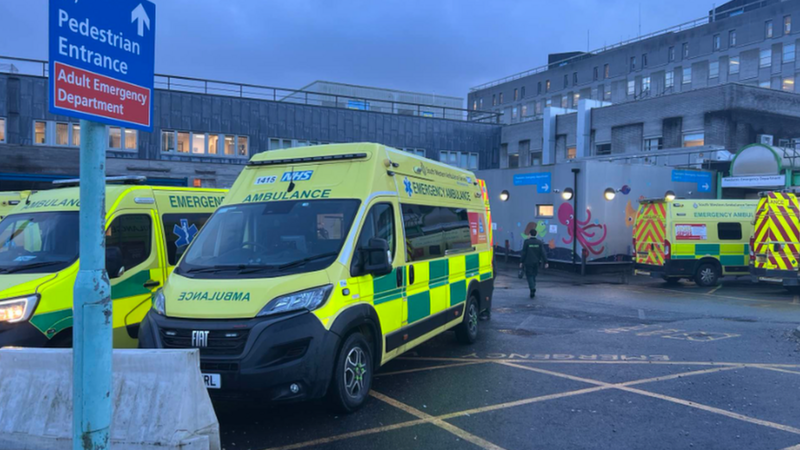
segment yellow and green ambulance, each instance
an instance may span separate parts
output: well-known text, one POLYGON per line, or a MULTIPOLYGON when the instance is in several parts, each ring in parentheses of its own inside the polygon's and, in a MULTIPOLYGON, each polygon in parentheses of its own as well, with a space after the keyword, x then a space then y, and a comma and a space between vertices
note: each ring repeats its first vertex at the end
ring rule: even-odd
POLYGON ((384 363, 435 336, 454 328, 459 341, 472 344, 477 337, 479 315, 489 311, 493 288, 491 227, 488 217, 488 195, 473 173, 377 144, 354 143, 265 152, 253 157, 236 181, 222 206, 215 212, 156 296, 140 332, 141 348, 199 348, 204 382, 212 395, 258 397, 268 401, 297 401, 327 396, 339 410, 354 411, 367 399, 374 371, 384 363))
POLYGON ((635 268, 637 273, 661 278, 672 284, 683 278, 692 279, 700 286, 714 286, 722 276, 749 275, 750 239, 753 232, 753 220, 758 200, 716 200, 682 199, 669 202, 662 199, 641 201, 633 231, 633 246, 635 253, 635 268))
POLYGON ((798 271, 800 267, 800 203, 795 192, 781 191, 761 193, 756 212, 754 233, 751 243, 751 273, 754 282, 762 281, 779 283, 795 291, 800 285, 800 276, 798 271))
MULTIPOLYGON (((0 223, 0 346, 72 346, 73 288, 78 269, 79 247, 79 187, 63 187, 50 190, 35 192, 21 201, 0 223)), ((160 287, 176 263, 180 255, 223 199, 225 190, 152 187, 143 185, 109 184, 106 189, 106 248, 113 305, 113 334, 115 347, 136 347, 139 324, 151 306, 153 291, 160 287)))
POLYGON ((0 192, 0 221, 6 215, 28 195, 31 193, 28 191, 20 191, 18 192, 0 192))

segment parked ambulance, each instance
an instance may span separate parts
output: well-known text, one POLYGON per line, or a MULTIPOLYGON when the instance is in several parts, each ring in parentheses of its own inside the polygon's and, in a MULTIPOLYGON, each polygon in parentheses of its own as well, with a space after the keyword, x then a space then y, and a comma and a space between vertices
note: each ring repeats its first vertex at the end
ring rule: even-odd
POLYGON ((749 240, 753 230, 753 220, 758 200, 717 200, 681 199, 669 202, 662 199, 641 201, 633 232, 633 247, 635 251, 635 268, 637 273, 664 279, 668 282, 675 283, 681 279, 691 279, 701 286, 715 286, 721 277, 745 275, 749 274, 749 240))
POLYGON ((800 206, 795 192, 769 192, 762 194, 757 207, 754 224, 755 228, 753 237, 751 241, 751 274, 754 281, 763 281, 779 283, 789 288, 797 288, 800 284, 798 273, 800 254, 800 206))
MULTIPOLYGON (((63 187, 50 190, 35 192, 21 201, 0 223, 0 346, 72 346, 73 288, 78 268, 79 246, 79 187, 63 187)), ((185 249, 211 214, 222 203, 225 190, 205 189, 171 188, 124 184, 108 184, 106 190, 106 254, 113 305, 113 334, 115 347, 136 347, 139 324, 151 306, 153 291, 161 286, 178 259, 181 249, 185 249)), ((125 182, 144 180, 121 177, 116 181, 125 182)))
POLYGON ((336 408, 353 412, 366 401, 375 370, 393 358, 452 328, 460 342, 473 343, 478 336, 478 316, 489 309, 493 287, 491 234, 486 193, 473 173, 377 144, 353 143, 266 152, 254 156, 240 175, 227 198, 193 242, 155 300, 141 327, 140 346, 150 348, 200 348, 202 377, 211 395, 259 395, 269 401, 295 401, 327 396, 336 408))
POLYGON ((0 220, 12 210, 15 206, 19 204, 21 200, 25 198, 30 193, 27 191, 22 191, 18 192, 0 192, 0 220))

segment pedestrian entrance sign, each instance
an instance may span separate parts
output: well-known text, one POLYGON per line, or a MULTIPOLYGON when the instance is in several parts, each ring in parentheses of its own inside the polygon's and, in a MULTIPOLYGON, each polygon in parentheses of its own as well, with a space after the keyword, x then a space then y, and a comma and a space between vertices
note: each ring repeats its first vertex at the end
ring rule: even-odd
POLYGON ((147 131, 152 131, 155 30, 155 4, 145 0, 49 0, 49 109, 51 113, 147 131))

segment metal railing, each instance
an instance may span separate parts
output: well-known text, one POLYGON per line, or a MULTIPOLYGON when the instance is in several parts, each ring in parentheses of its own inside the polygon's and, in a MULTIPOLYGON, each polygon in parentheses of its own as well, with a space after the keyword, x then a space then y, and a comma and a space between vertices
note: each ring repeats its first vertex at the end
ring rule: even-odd
POLYGON ((470 92, 473 92, 546 71, 550 69, 560 67, 579 60, 602 53, 603 52, 666 34, 684 31, 708 24, 714 21, 716 16, 721 15, 743 12, 752 6, 767 4, 766 0, 760 0, 722 11, 716 11, 709 15, 657 31, 585 52, 569 58, 514 74, 470 88, 470 92))
POLYGON ((705 146, 664 149, 625 154, 609 155, 599 155, 579 158, 574 161, 622 162, 632 164, 662 165, 672 167, 680 167, 700 169, 705 168, 710 169, 713 163, 727 163, 733 159, 734 154, 724 147, 713 145, 705 145, 705 146))
MULTIPOLYGON (((325 93, 252 84, 189 77, 160 74, 155 74, 154 85, 156 89, 262 100, 277 102, 395 114, 421 117, 485 123, 499 123, 502 114, 490 111, 482 111, 419 103, 412 103, 399 101, 325 93)), ((48 61, 0 56, 0 72, 44 77, 48 77, 48 61)))

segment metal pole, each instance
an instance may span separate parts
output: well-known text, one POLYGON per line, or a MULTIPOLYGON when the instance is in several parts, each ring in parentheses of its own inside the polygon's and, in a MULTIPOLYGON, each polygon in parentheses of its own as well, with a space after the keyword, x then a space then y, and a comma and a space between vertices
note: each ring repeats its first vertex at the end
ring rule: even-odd
POLYGON ((573 168, 572 170, 574 177, 574 186, 573 205, 574 215, 572 219, 573 232, 572 235, 573 241, 572 256, 572 260, 573 268, 576 268, 576 261, 577 253, 576 255, 577 245, 577 236, 578 208, 578 198, 579 194, 578 183, 578 174, 581 170, 578 168, 573 168))
POLYGON ((112 310, 109 282, 105 267, 105 166, 106 160, 105 125, 87 120, 80 120, 81 141, 80 158, 79 269, 74 287, 73 349, 73 450, 108 450, 112 411, 112 310))

